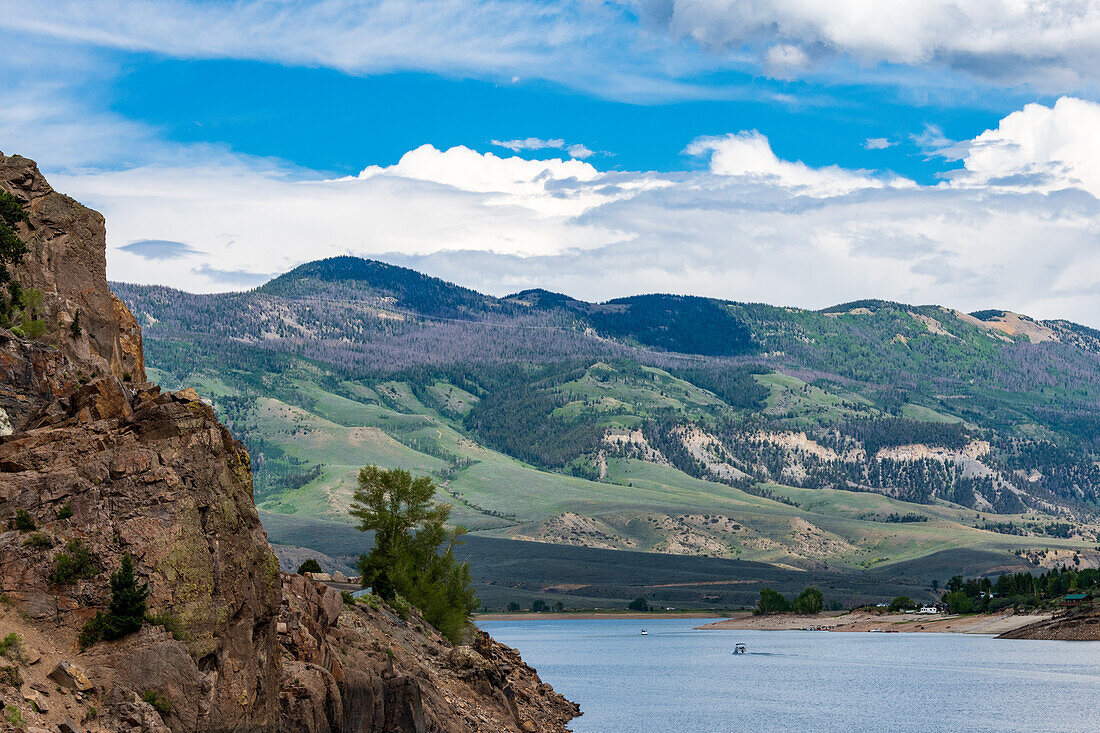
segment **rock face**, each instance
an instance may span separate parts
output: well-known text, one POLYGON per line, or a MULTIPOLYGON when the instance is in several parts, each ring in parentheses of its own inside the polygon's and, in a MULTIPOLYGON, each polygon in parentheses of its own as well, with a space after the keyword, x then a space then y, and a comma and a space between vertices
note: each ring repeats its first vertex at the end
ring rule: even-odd
POLYGON ((249 456, 192 389, 169 394, 144 381, 140 328, 105 285, 103 218, 49 188, 30 160, 0 156, 0 187, 15 194, 31 212, 30 225, 19 225, 31 251, 15 272, 22 285, 43 290, 49 331, 39 344, 0 330, 0 627, 22 637, 10 673, 0 659, 0 699, 18 708, 28 726, 61 731, 203 731, 280 732, 369 731, 407 733, 486 731, 560 731, 579 710, 539 680, 514 652, 475 630, 472 646, 454 648, 413 612, 403 620, 382 604, 346 606, 337 590, 300 576, 283 576, 255 510, 249 456), (80 630, 110 601, 110 575, 128 554, 149 590, 147 624, 138 632, 81 649, 80 630), (70 327, 79 312, 80 330, 70 327))
POLYGON ((22 428, 25 421, 46 403, 70 393, 77 386, 76 370, 68 359, 56 349, 40 344, 19 339, 0 328, 0 436, 7 435, 22 428))
POLYGON ((143 635, 93 647, 86 665, 93 677, 135 691, 162 689, 187 730, 241 730, 271 728, 277 724, 278 673, 274 621, 280 602, 279 570, 254 508, 247 453, 217 421, 209 405, 143 384, 132 392, 118 377, 101 377, 48 405, 31 419, 26 429, 0 442, 0 516, 7 520, 23 510, 52 547, 27 543, 28 532, 10 531, 0 535, 0 591, 20 604, 31 618, 55 621, 75 632, 109 597, 108 573, 117 567, 123 554, 134 556, 138 572, 150 585, 149 607, 171 619, 183 641, 143 635), (61 584, 50 579, 62 553, 73 555, 70 544, 78 541, 92 554, 90 576, 61 584))
POLYGON ((42 340, 69 357, 84 375, 110 374, 138 383, 146 381, 140 328, 127 308, 109 289, 106 278, 105 240, 106 234, 104 219, 100 214, 53 190, 30 159, 0 154, 0 188, 15 196, 24 206, 30 221, 17 227, 30 251, 13 271, 14 277, 26 288, 36 288, 44 293, 44 307, 47 332, 42 340), (71 327, 76 318, 77 328, 71 327))
POLYGON ((540 680, 535 670, 523 663, 516 651, 496 642, 483 632, 473 629, 471 645, 454 647, 412 610, 404 620, 381 603, 346 605, 335 589, 294 574, 283 578, 283 604, 277 628, 284 652, 282 705, 286 719, 310 720, 315 731, 425 731, 453 733, 472 733, 476 731, 564 731, 566 722, 579 714, 579 709, 540 680))

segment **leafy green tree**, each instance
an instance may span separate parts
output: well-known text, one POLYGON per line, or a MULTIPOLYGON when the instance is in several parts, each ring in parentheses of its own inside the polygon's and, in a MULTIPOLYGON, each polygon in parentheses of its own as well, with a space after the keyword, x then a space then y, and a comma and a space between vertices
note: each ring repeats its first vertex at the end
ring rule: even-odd
POLYGON ((754 615, 767 615, 783 613, 787 613, 791 611, 791 605, 787 598, 778 592, 770 588, 765 587, 760 590, 760 597, 753 611, 754 615))
POLYGON ((796 613, 803 614, 815 614, 820 612, 824 605, 824 595, 817 587, 809 586, 802 591, 796 598, 793 604, 793 609, 796 613))
POLYGON ((890 604, 888 610, 891 612, 897 612, 911 609, 916 607, 916 603, 912 599, 907 596, 898 596, 893 599, 890 604))
POLYGON ((508 612, 513 613, 518 612, 521 608, 520 604, 514 601, 509 603, 507 608, 508 612))
POLYGON ((309 558, 302 563, 299 567, 297 573, 303 575, 306 573, 319 573, 323 571, 318 561, 314 558, 309 558))
POLYGON ((95 566, 95 559, 87 546, 79 539, 73 539, 67 543, 64 550, 55 556, 55 568, 50 577, 51 582, 55 584, 67 584, 82 579, 88 579, 94 577, 98 572, 95 566))
POLYGON ((629 610, 639 612, 647 612, 650 610, 650 606, 644 597, 638 597, 631 601, 628 607, 629 610))
POLYGON ((359 530, 375 532, 375 544, 370 554, 361 556, 358 561, 363 587, 372 587, 375 593, 390 602, 400 596, 419 609, 426 620, 452 641, 458 641, 468 624, 470 614, 479 607, 471 586, 469 564, 458 562, 453 552, 466 530, 460 526, 448 531, 445 526, 451 511, 450 505, 432 502, 437 487, 428 476, 415 478, 403 469, 385 470, 373 465, 362 469, 349 513, 358 520, 359 530))
POLYGON ((954 614, 963 614, 973 612, 973 600, 962 591, 947 593, 943 598, 943 602, 947 605, 948 612, 954 614))
POLYGON ((547 608, 547 605, 545 601, 541 599, 536 599, 532 604, 531 609, 533 612, 540 613, 544 612, 547 608))

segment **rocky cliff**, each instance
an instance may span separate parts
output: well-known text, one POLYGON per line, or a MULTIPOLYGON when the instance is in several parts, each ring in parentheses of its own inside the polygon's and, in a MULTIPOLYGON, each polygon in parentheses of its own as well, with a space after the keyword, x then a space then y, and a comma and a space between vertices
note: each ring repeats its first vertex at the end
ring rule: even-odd
POLYGON ((578 710, 547 686, 510 650, 477 631, 468 646, 452 647, 413 612, 402 618, 383 605, 346 605, 337 591, 297 576, 283 576, 255 511, 248 454, 193 391, 166 393, 144 380, 140 329, 105 284, 103 218, 51 189, 29 159, 0 157, 0 188, 15 195, 31 215, 19 232, 31 250, 13 272, 23 286, 42 290, 48 330, 40 342, 30 342, 0 329, 0 629, 0 731, 21 723, 53 731, 561 731, 578 710), (81 649, 80 630, 110 599, 109 576, 130 555, 142 581, 148 583, 150 616, 140 632, 81 649))
POLYGON ((43 314, 48 328, 42 341, 69 357, 78 372, 86 376, 110 374, 138 384, 145 381, 144 363, 140 330, 129 310, 111 291, 106 280, 105 222, 100 214, 53 190, 38 170, 34 161, 18 156, 5 156, 0 152, 0 188, 12 194, 23 205, 28 221, 17 226, 18 233, 28 245, 29 252, 13 270, 14 277, 25 288, 34 288, 44 293, 43 314))

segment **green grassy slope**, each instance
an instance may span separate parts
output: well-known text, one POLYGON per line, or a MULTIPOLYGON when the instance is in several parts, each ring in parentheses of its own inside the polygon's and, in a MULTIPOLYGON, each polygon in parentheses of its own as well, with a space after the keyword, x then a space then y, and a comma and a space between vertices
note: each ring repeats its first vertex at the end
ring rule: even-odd
POLYGON ((995 310, 967 315, 941 307, 862 301, 819 311, 670 296, 647 296, 594 305, 535 290, 500 300, 401 268, 348 257, 306 265, 253 292, 204 296, 137 286, 117 286, 144 326, 151 376, 168 387, 192 386, 208 397, 253 454, 257 502, 270 516, 343 522, 360 466, 371 463, 432 475, 459 522, 493 541, 535 540, 625 551, 647 551, 763 561, 817 572, 829 567, 872 573, 933 557, 1019 558, 1022 553, 1050 562, 1096 562, 1100 494, 1100 333, 1060 321, 1042 322, 995 310))
MULTIPOLYGON (((440 499, 453 503, 454 521, 488 537, 590 545, 612 549, 666 552, 755 560, 802 568, 870 569, 957 548, 996 553, 999 558, 1028 548, 1058 548, 1069 553, 1091 547, 1080 540, 1010 536, 977 528, 991 521, 1020 521, 1019 517, 986 514, 948 503, 913 504, 875 493, 767 485, 763 495, 688 475, 673 466, 622 457, 606 458, 603 479, 598 481, 537 468, 479 444, 458 421, 421 402, 406 383, 388 382, 352 389, 346 384, 324 386, 298 374, 287 394, 295 396, 300 405, 262 396, 247 398, 248 408, 232 410, 233 430, 250 439, 254 460, 295 467, 300 473, 317 466, 317 473, 302 485, 287 487, 274 482, 258 488, 258 505, 264 512, 344 522, 359 468, 370 463, 435 476, 441 487, 440 499), (577 528, 556 526, 573 515, 583 518, 577 528), (914 521, 890 522, 891 515, 914 521)), ((628 388, 586 377, 566 384, 565 391, 593 403, 615 391, 631 409, 654 398, 652 394, 628 395, 628 388)), ((683 410, 716 402, 714 395, 670 378, 659 382, 657 395, 683 410)), ((213 395, 220 410, 245 394, 223 381, 203 377, 187 382, 213 395)), ((763 380, 811 397, 818 405, 859 404, 820 397, 799 380, 763 380)), ((439 381, 432 388, 441 400, 467 404, 477 398, 439 381)))

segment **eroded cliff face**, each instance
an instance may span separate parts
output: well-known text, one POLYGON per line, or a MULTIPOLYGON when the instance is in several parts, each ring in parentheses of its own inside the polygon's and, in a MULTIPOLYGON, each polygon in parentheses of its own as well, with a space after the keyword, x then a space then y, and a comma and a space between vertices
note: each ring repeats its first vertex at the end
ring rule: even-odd
POLYGON ((480 630, 472 629, 469 645, 453 646, 413 610, 403 619, 383 604, 348 606, 334 589, 296 575, 283 577, 283 605, 276 628, 284 651, 282 706, 285 720, 308 721, 309 731, 429 731, 433 733, 474 733, 480 731, 546 732, 565 731, 568 721, 580 714, 578 708, 540 680, 535 670, 522 662, 518 652, 497 642, 480 630))
POLYGON ((184 730, 245 730, 276 726, 278 677, 274 617, 281 601, 279 571, 253 505, 247 453, 216 420, 211 407, 188 395, 163 394, 150 384, 131 391, 118 377, 101 377, 46 406, 24 430, 0 442, 0 512, 7 520, 24 511, 36 530, 0 533, 0 590, 32 619, 51 621, 71 635, 110 600, 108 576, 128 553, 150 588, 149 607, 169 617, 182 642, 156 640, 150 647, 139 639, 92 647, 81 663, 108 694, 117 686, 139 693, 156 688, 170 700, 184 730), (73 542, 79 542, 91 555, 90 575, 59 583, 55 574, 60 553, 73 554, 73 542), (164 645, 179 647, 177 669, 157 669, 164 645))
POLYGON ((137 383, 146 381, 140 328, 127 308, 109 289, 106 278, 105 223, 100 214, 53 190, 31 159, 0 154, 0 188, 15 196, 24 206, 29 222, 17 225, 18 232, 30 250, 21 263, 13 268, 13 274, 23 287, 41 290, 45 296, 43 308, 48 331, 42 340, 70 358, 78 371, 88 377, 109 374, 137 383))
POLYGON ((414 613, 403 620, 384 606, 347 605, 336 590, 301 577, 281 575, 254 506, 249 456, 192 389, 169 394, 144 381, 140 328, 105 285, 102 217, 50 189, 31 160, 0 157, 0 186, 18 196, 32 214, 20 231, 31 250, 15 271, 22 285, 44 291, 49 329, 42 342, 30 342, 0 329, 0 636, 19 634, 16 651, 0 652, 0 701, 17 709, 26 724, 54 731, 173 731, 370 731, 408 733, 486 731, 562 731, 579 710, 543 683, 515 652, 474 631, 471 646, 453 647, 414 613), (79 635, 86 622, 110 603, 110 575, 128 554, 150 591, 148 605, 154 617, 137 633, 81 649, 79 635), (70 326, 79 311, 80 332, 70 326))

